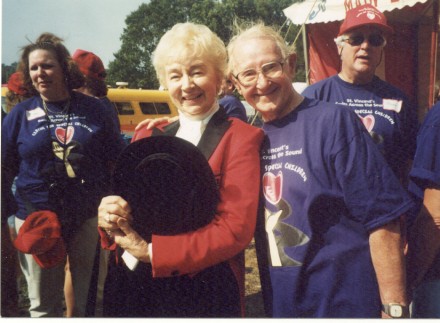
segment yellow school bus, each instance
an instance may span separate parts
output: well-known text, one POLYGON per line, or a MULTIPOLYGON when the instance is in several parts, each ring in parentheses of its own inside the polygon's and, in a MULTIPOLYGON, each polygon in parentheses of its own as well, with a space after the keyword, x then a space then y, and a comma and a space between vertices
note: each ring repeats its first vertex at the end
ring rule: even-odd
MULTIPOLYGON (((171 100, 167 91, 161 90, 128 89, 122 86, 117 88, 109 88, 107 96, 114 106, 118 113, 121 127, 121 132, 129 136, 133 135, 136 125, 143 120, 149 118, 151 119, 161 117, 172 117, 178 114, 177 109, 171 100)), ((8 90, 5 84, 2 88, 2 109, 6 112, 6 93, 8 90)))
POLYGON ((8 90, 7 86, 6 85, 2 85, 1 90, 1 105, 4 112, 9 112, 7 111, 6 102, 6 94, 8 90))
POLYGON ((148 118, 169 117, 175 116, 178 114, 177 109, 172 102, 167 91, 161 90, 126 89, 128 88, 109 88, 107 96, 115 107, 118 113, 122 132, 128 135, 132 135, 137 124, 141 121, 148 118))

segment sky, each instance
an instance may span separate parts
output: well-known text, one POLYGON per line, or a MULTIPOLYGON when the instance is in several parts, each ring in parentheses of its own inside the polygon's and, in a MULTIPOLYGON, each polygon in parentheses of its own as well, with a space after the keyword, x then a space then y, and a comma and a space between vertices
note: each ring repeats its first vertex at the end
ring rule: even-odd
POLYGON ((93 52, 100 57, 107 68, 110 61, 114 60, 113 54, 119 50, 121 45, 120 38, 125 27, 125 19, 131 12, 136 11, 143 2, 147 4, 148 0, 0 0, 2 2, 1 63, 8 65, 14 62, 18 62, 21 48, 29 43, 28 39, 34 42, 42 32, 50 32, 64 39, 64 44, 72 55, 77 48, 93 52))

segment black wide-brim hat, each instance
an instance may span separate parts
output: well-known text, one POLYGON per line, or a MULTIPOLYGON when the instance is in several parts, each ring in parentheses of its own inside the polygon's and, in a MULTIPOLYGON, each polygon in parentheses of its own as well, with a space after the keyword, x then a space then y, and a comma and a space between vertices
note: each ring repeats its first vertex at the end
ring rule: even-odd
POLYGON ((215 215, 219 197, 218 187, 213 173, 205 157, 196 146, 180 138, 167 136, 154 136, 136 141, 127 146, 118 158, 113 175, 113 193, 122 197, 128 202, 132 210, 133 222, 133 228, 146 239, 152 234, 163 235, 173 235, 193 231, 206 225, 212 221, 215 215))

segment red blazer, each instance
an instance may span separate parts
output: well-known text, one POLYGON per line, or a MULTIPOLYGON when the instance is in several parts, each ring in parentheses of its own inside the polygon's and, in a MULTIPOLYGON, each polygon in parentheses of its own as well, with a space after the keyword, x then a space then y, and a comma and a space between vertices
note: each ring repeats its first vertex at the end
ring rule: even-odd
MULTIPOLYGON (((210 120, 199 142, 198 147, 207 158, 219 185, 220 198, 215 219, 208 225, 195 231, 174 236, 152 236, 152 268, 154 277, 169 277, 184 274, 192 274, 209 267, 227 260, 233 271, 239 285, 242 309, 244 314, 244 250, 252 239, 255 229, 260 187, 260 148, 264 135, 262 130, 247 124, 236 118, 228 118, 222 109, 218 110, 210 120)), ((179 127, 179 121, 153 129, 153 133, 160 130, 167 135, 175 135, 179 127)), ((151 131, 144 128, 134 133, 133 141, 153 135, 151 131)), ((106 235, 101 232, 102 242, 103 247, 112 249, 106 235)))

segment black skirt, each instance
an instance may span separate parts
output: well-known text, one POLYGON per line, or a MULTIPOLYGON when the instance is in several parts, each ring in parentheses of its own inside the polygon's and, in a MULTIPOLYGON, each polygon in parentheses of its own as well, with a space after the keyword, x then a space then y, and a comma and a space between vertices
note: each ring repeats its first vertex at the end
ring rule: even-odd
POLYGON ((120 257, 116 265, 116 253, 112 252, 104 290, 104 317, 152 317, 161 318, 165 317, 186 318, 191 317, 232 318, 241 316, 239 289, 234 275, 228 263, 224 262, 206 269, 193 276, 184 275, 166 278, 152 278, 152 270, 151 265, 140 262, 134 272, 127 268, 120 257))

